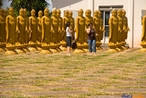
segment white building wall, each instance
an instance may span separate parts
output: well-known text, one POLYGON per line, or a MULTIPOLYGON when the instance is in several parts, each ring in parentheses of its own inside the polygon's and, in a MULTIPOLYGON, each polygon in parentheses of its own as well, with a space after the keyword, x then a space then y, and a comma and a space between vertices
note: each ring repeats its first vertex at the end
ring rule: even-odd
POLYGON ((119 5, 123 5, 123 9, 126 10, 126 15, 128 19, 128 22, 130 30, 128 33, 128 39, 126 40, 130 47, 141 47, 140 45, 142 32, 141 23, 141 11, 142 9, 146 9, 146 0, 52 0, 53 2, 53 7, 57 7, 55 8, 61 9, 62 13, 62 17, 63 15, 63 11, 66 10, 79 10, 81 8, 85 11, 87 9, 91 9, 93 13, 93 11, 99 9, 99 6, 106 6, 119 5), (94 6, 93 4, 94 1, 94 6))
POLYGON ((53 9, 54 8, 60 9, 62 13, 61 14, 62 17, 63 15, 64 10, 75 10, 76 11, 80 9, 86 10, 87 9, 91 9, 92 5, 91 1, 93 0, 52 0, 53 5, 53 9))
POLYGON ((145 9, 146 11, 146 0, 133 0, 135 1, 134 4, 134 46, 137 47, 142 47, 140 46, 142 31, 141 18, 141 13, 142 15, 141 10, 145 9))

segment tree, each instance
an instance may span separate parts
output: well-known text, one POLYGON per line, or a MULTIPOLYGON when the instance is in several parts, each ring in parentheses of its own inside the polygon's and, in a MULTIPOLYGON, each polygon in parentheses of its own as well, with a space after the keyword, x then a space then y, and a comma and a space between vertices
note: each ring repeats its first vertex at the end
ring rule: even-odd
POLYGON ((0 0, 0 8, 3 4, 2 3, 2 0, 0 0))
POLYGON ((41 10, 43 11, 49 4, 44 0, 10 0, 8 1, 12 1, 11 6, 13 7, 17 14, 18 16, 19 9, 22 8, 26 8, 28 10, 28 14, 30 15, 30 11, 33 9, 37 10, 36 11, 36 16, 39 10, 41 10))

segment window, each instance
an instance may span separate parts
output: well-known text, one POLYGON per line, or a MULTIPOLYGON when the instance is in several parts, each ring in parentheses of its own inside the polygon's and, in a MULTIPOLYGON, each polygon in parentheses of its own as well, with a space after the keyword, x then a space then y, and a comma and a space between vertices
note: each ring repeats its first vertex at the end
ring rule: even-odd
POLYGON ((103 20, 103 24, 105 28, 106 32, 105 30, 104 37, 108 37, 109 35, 109 26, 108 22, 111 14, 111 10, 115 8, 116 9, 122 9, 123 7, 123 5, 116 5, 112 6, 99 6, 99 10, 101 11, 101 16, 103 20))

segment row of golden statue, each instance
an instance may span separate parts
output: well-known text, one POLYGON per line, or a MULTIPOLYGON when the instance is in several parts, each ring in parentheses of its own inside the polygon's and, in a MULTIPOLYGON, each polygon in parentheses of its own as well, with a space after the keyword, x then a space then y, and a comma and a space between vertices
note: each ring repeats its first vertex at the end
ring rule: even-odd
MULTIPOLYGON (((0 51, 6 51, 5 55, 6 54, 16 54, 39 50, 41 54, 54 53, 66 50, 66 39, 65 24, 70 21, 71 27, 75 33, 75 38, 77 42, 77 47, 74 51, 74 53, 83 53, 88 52, 87 34, 86 32, 87 26, 89 23, 93 23, 93 25, 98 35, 96 38, 96 46, 98 50, 102 49, 101 46, 101 41, 103 38, 103 34, 105 30, 103 26, 103 21, 101 17, 101 12, 97 10, 94 12, 94 16, 92 18, 91 14, 91 10, 89 9, 85 11, 85 16, 84 18, 83 13, 84 12, 82 9, 78 10, 78 15, 75 21, 73 17, 71 16, 73 15, 72 11, 65 10, 64 13, 64 17, 61 17, 61 12, 59 9, 55 9, 52 11, 52 15, 50 18, 49 14, 49 10, 47 7, 44 11, 39 11, 38 13, 38 17, 34 16, 36 15, 36 12, 33 8, 31 11, 31 16, 27 18, 27 13, 26 9, 21 8, 19 11, 19 16, 15 17, 13 8, 9 8, 8 12, 8 16, 5 10, 1 9, 0 10, 0 51)), ((121 51, 128 48, 125 47, 126 42, 125 41, 127 38, 127 34, 129 30, 128 26, 127 17, 124 15, 126 14, 125 10, 115 10, 115 8, 112 12, 112 15, 109 20, 109 26, 110 30, 109 35, 109 52, 112 52, 121 51)))

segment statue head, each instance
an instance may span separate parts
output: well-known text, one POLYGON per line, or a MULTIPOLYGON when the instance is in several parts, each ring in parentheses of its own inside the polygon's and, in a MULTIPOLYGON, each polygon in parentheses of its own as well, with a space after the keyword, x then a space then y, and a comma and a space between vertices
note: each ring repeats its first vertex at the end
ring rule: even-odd
POLYGON ((85 16, 87 17, 91 17, 91 10, 89 9, 85 11, 85 16))
POLYGON ((24 11, 22 7, 19 11, 19 15, 22 16, 24 16, 24 11))
POLYGON ((60 17, 61 13, 61 12, 58 8, 57 10, 57 17, 60 17))
POLYGON ((24 17, 27 16, 27 10, 25 9, 23 9, 24 17))
POLYGON ((78 11, 78 16, 83 16, 83 10, 81 9, 79 10, 78 11))
POLYGON ((14 10, 11 6, 8 11, 9 13, 9 15, 14 15, 14 10))
POLYGON ((73 14, 73 12, 71 11, 69 11, 69 17, 71 18, 73 14))
POLYGON ((122 13, 123 18, 126 14, 126 12, 123 8, 122 13))
POLYGON ((101 16, 101 12, 98 10, 97 9, 94 13, 94 16, 100 18, 101 16))
POLYGON ((57 10, 55 9, 53 10, 52 11, 52 16, 56 17, 57 15, 57 10))
POLYGON ((118 17, 119 16, 122 16, 122 10, 120 8, 117 12, 118 17))
POLYGON ((117 11, 118 10, 114 9, 112 11, 112 16, 117 17, 117 11))
POLYGON ((43 16, 43 12, 40 10, 38 13, 38 17, 42 17, 43 16))
POLYGON ((3 9, 0 8, 0 15, 3 15, 3 9))
POLYGON ((64 16, 67 17, 69 16, 69 11, 67 10, 64 11, 64 16))
POLYGON ((44 16, 49 16, 49 9, 47 8, 45 8, 44 12, 44 16))
POLYGON ((33 8, 31 11, 31 16, 35 16, 36 12, 33 8))
POLYGON ((7 15, 7 10, 3 10, 3 17, 6 17, 7 15))

